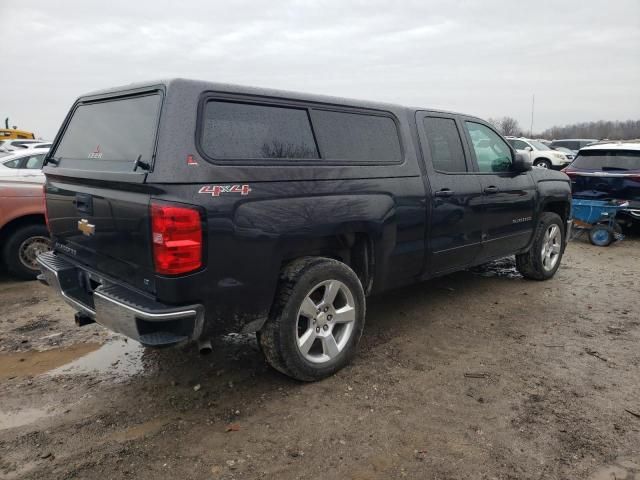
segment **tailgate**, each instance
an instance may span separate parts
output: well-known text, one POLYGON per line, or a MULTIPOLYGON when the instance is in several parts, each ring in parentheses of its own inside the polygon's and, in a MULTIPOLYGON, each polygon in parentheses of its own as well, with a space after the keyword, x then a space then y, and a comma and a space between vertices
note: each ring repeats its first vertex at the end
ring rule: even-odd
POLYGON ((567 170, 572 182, 572 192, 574 196, 579 197, 597 199, 617 199, 633 201, 640 201, 640 150, 628 150, 622 145, 615 148, 589 148, 581 150, 575 160, 567 170))
POLYGON ((622 173, 597 172, 591 173, 573 172, 571 176, 572 184, 572 192, 575 197, 598 199, 617 199, 635 201, 640 201, 640 175, 634 175, 622 173))
POLYGON ((46 162, 45 171, 47 178, 45 189, 48 220, 55 250, 62 252, 75 261, 89 267, 97 277, 110 276, 147 291, 153 291, 153 264, 150 234, 149 208, 151 187, 144 183, 147 171, 153 167, 156 150, 156 139, 164 94, 159 89, 132 92, 118 92, 103 96, 80 98, 72 108, 46 162))
POLYGON ((151 248, 149 210, 150 194, 137 191, 128 191, 121 188, 89 186, 51 179, 46 184, 46 201, 50 232, 54 241, 54 249, 62 252, 76 261, 100 273, 111 276, 144 290, 153 291, 153 262, 151 248))

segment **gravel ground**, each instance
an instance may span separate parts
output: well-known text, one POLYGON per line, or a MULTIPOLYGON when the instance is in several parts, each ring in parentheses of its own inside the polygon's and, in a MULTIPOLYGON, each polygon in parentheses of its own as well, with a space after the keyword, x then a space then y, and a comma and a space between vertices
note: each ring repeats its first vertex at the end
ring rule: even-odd
POLYGON ((366 328, 356 362, 332 378, 313 384, 299 384, 266 367, 253 337, 233 336, 215 341, 212 355, 201 357, 192 347, 150 351, 93 325, 76 329, 71 310, 47 288, 35 282, 17 282, 0 273, 0 478, 51 479, 94 478, 273 479, 426 479, 640 479, 640 283, 640 240, 637 236, 603 249, 578 240, 571 243, 556 278, 546 282, 525 281, 515 272, 511 259, 370 298, 366 328))

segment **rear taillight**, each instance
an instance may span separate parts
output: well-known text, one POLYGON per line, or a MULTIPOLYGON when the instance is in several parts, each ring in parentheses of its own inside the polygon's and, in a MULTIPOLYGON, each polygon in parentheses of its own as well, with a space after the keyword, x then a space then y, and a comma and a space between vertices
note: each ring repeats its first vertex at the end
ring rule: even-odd
POLYGON ((48 230, 50 231, 49 221, 49 217, 47 208, 46 193, 46 187, 43 183, 42 190, 43 210, 45 218, 45 223, 48 230))
POLYGON ((157 274, 172 275, 183 274, 197 269, 202 266, 202 223, 199 211, 194 208, 156 203, 151 203, 151 219, 153 251, 155 270, 157 274))

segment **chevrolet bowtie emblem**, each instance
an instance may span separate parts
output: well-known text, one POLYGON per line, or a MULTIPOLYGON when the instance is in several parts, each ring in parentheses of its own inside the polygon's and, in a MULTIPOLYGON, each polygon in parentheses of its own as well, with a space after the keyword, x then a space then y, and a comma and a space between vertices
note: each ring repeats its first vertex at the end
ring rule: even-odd
POLYGON ((87 219, 82 219, 77 222, 78 231, 79 230, 84 234, 82 235, 90 236, 94 234, 95 232, 95 225, 89 223, 87 219))

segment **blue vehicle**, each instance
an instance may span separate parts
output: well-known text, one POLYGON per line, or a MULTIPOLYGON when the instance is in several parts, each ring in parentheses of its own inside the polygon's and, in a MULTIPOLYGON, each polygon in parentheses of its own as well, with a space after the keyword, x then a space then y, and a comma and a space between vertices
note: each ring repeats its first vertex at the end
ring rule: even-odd
POLYGON ((574 199, 572 203, 572 211, 573 225, 575 228, 573 238, 585 230, 589 232, 589 238, 592 244, 599 246, 608 246, 615 240, 622 240, 623 238, 621 227, 616 220, 616 216, 619 211, 625 209, 629 205, 627 201, 613 200, 598 200, 574 199))

